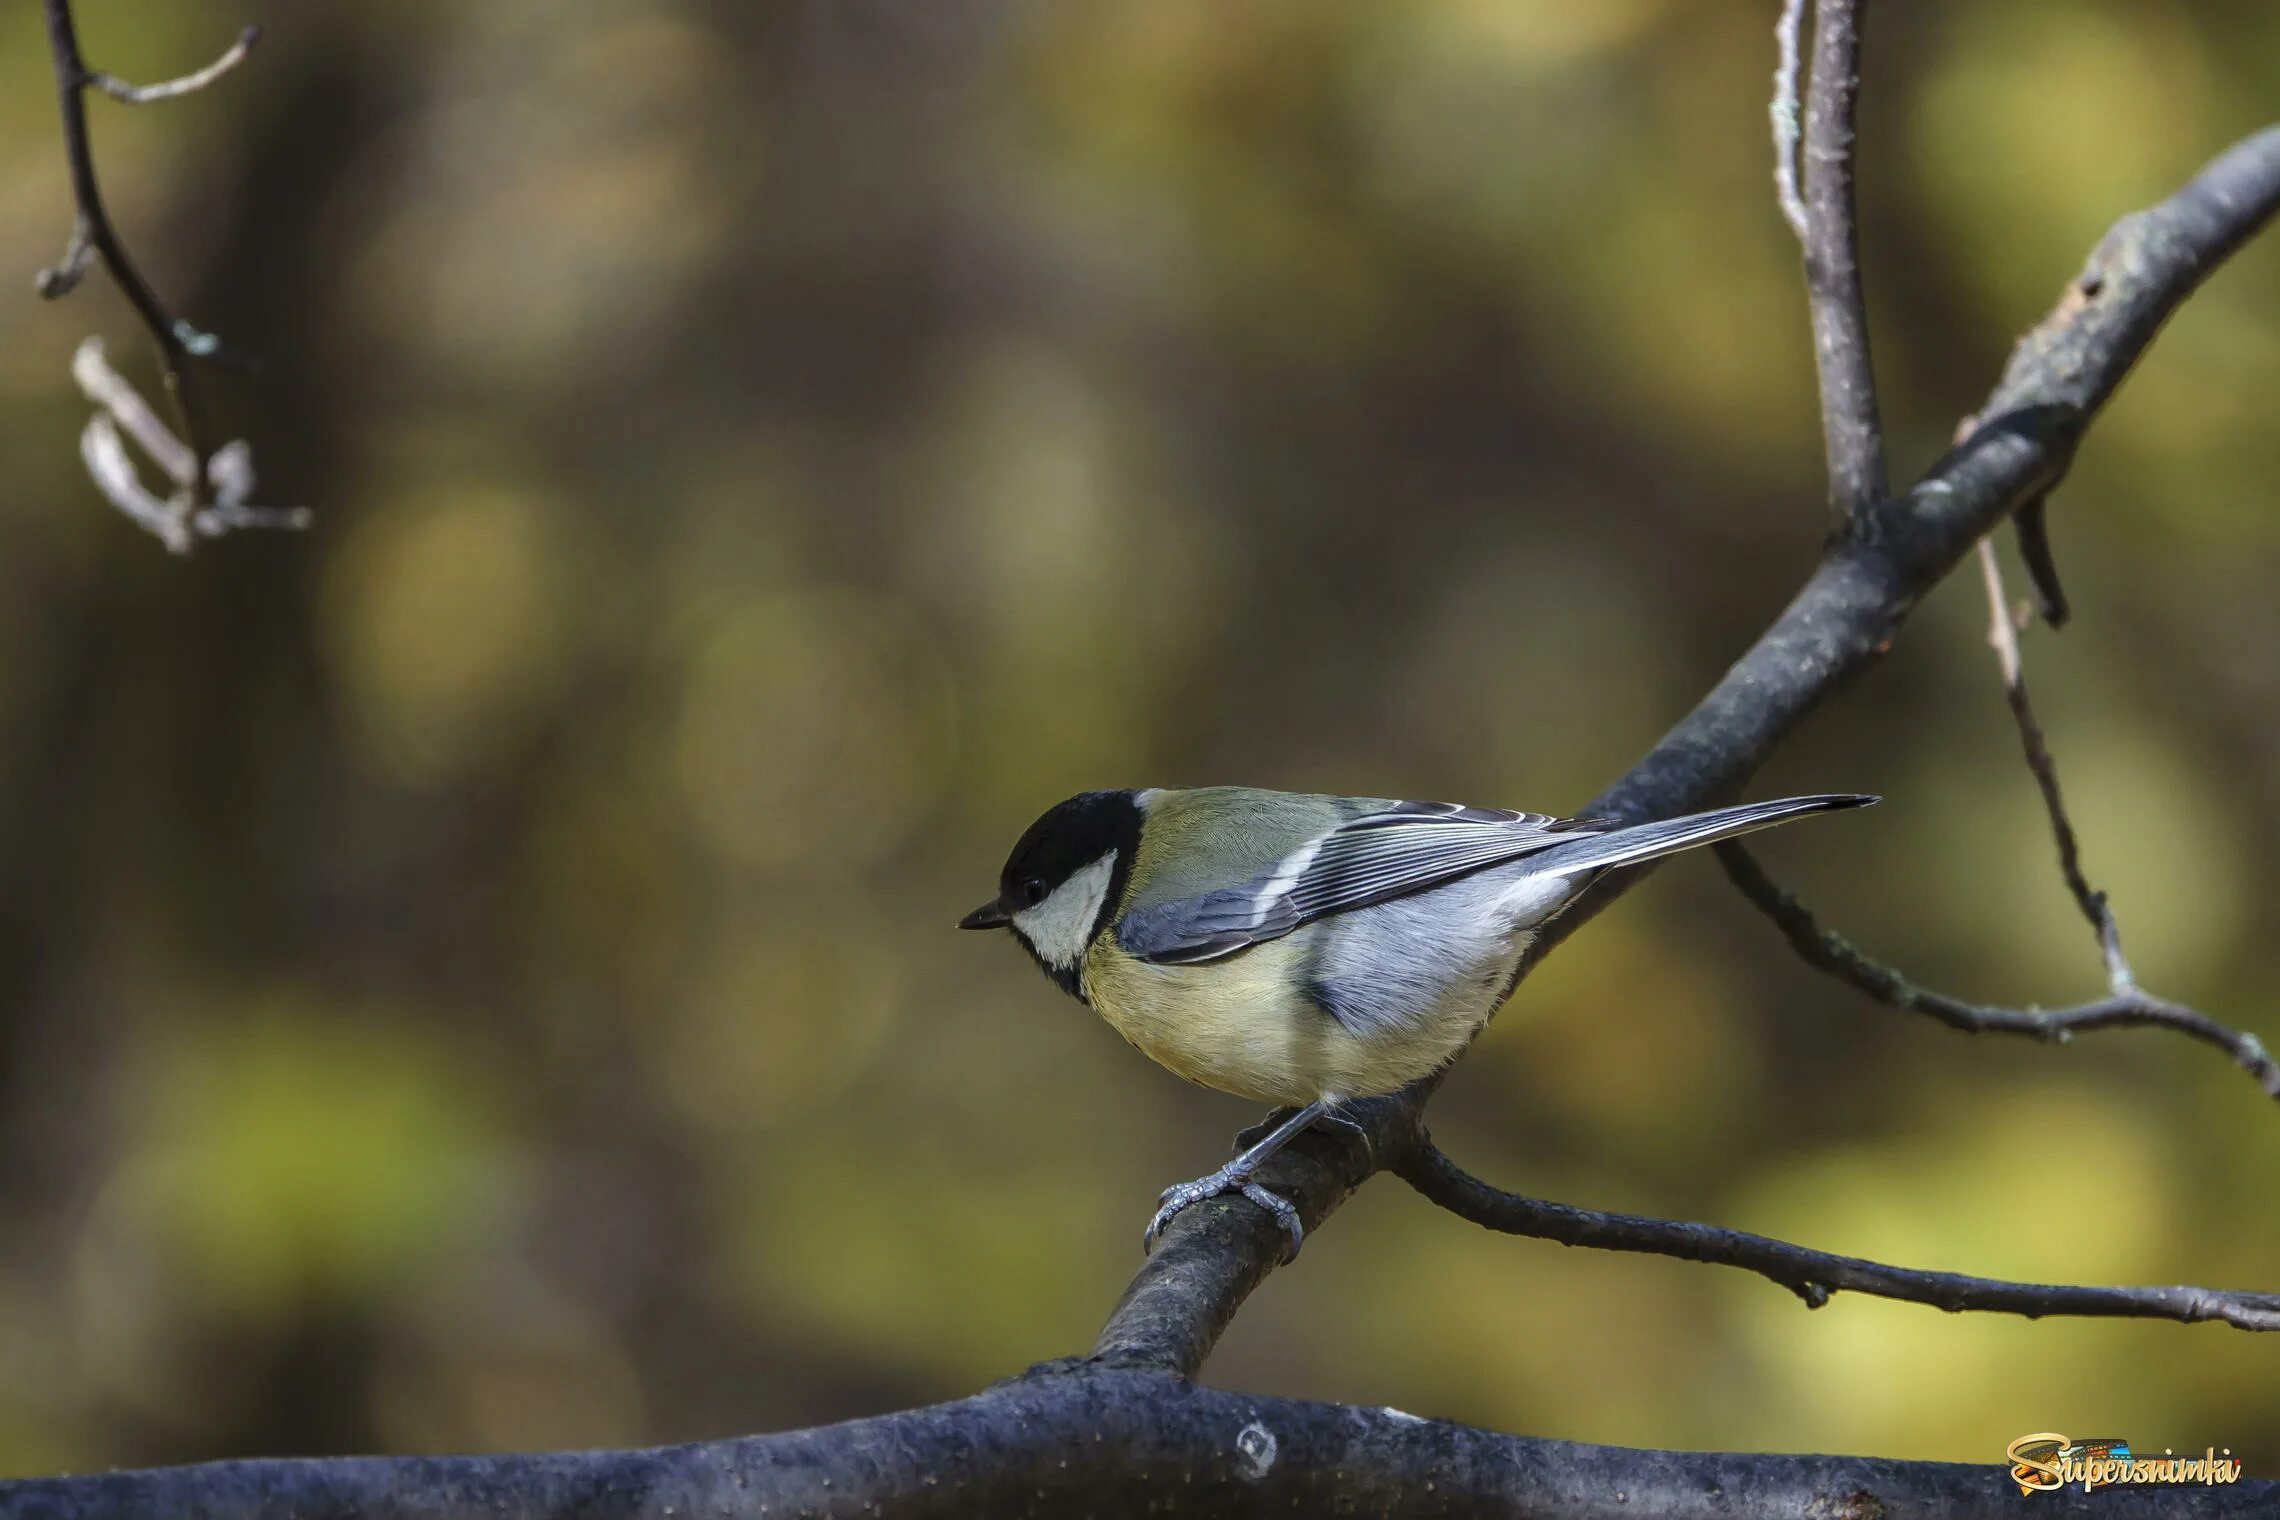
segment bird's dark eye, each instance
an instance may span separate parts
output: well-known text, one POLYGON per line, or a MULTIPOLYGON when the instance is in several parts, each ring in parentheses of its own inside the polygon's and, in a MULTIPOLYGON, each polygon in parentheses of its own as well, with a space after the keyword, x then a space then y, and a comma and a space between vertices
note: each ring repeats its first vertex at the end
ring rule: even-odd
POLYGON ((1022 881, 1019 891, 1025 906, 1033 908, 1042 903, 1049 894, 1045 882, 1041 879, 1032 877, 1022 881))

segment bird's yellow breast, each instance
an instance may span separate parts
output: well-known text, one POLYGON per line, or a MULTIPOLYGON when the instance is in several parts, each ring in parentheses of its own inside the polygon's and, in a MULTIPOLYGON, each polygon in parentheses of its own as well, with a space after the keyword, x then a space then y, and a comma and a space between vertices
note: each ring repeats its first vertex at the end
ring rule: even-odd
POLYGON ((1190 965, 1157 965, 1130 957, 1105 934, 1086 955, 1083 980, 1089 1001, 1108 1023, 1152 1060, 1190 1081, 1258 1102, 1283 1106, 1390 1092, 1438 1068, 1460 1051, 1485 1015, 1428 1021, 1411 1030, 1359 1037, 1304 994, 1303 962, 1308 953, 1302 934, 1250 947, 1227 958, 1190 965))

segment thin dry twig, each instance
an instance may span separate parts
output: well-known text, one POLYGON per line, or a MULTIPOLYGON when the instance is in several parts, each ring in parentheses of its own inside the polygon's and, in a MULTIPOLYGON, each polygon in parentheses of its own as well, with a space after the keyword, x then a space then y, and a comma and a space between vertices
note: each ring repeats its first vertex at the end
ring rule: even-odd
POLYGON ((1774 175, 1777 205, 1802 245, 1810 239, 1806 207, 1799 189, 1798 161, 1801 135, 1800 44, 1805 0, 1785 0, 1776 24, 1777 64, 1769 110, 1775 157, 1774 175))
POLYGON ((173 99, 209 87, 244 62, 258 42, 261 34, 258 26, 245 27, 237 40, 212 63, 201 69, 177 78, 145 86, 136 86, 105 72, 91 70, 86 77, 86 84, 123 103, 137 105, 173 99))
POLYGON ((174 553, 188 553, 190 546, 189 530, 184 516, 169 502, 153 495, 144 485, 128 453, 118 427, 109 413, 97 412, 82 432, 81 453, 92 480, 111 503, 132 521, 154 534, 174 553))
POLYGON ((2065 806, 2053 758, 2032 707, 2025 683, 2019 641, 2024 616, 2010 605, 1992 539, 1980 540, 1978 557, 1990 615, 1989 642, 1995 652, 2008 703, 2020 736, 2026 764, 2036 780, 2057 849, 2059 865, 2070 892, 2098 938, 2110 990, 2119 996, 2135 988, 2135 977, 2122 949, 2118 927, 2106 894, 2091 885, 2082 869, 2077 835, 2065 806))
POLYGON ((1731 843, 1716 847, 1721 864, 1736 887, 1776 925, 1802 960, 1886 1006, 1927 1015, 1961 1032, 2017 1035, 2062 1044, 2077 1034, 2117 1028, 2166 1028, 2224 1051, 2270 1096, 2280 1101, 2280 1066, 2255 1035, 2234 1030, 2194 1008, 2157 997, 2134 985, 2096 1001, 2051 1009, 2009 1007, 1971 1002, 1920 987, 1890 965, 1866 956, 1840 935, 1824 929, 1807 907, 1771 879, 1745 847, 1731 843))
POLYGON ((200 475, 198 455, 171 431, 128 380, 110 365, 104 341, 94 336, 83 341, 73 358, 72 374, 87 399, 109 412, 178 489, 188 490, 200 475))
POLYGON ((1467 1174, 1428 1140, 1399 1157, 1394 1170, 1419 1193, 1445 1209, 1495 1231, 1589 1248, 1652 1254, 1752 1271, 1795 1292, 1809 1307, 1819 1308, 1838 1290, 1962 1311, 2009 1313, 2032 1318, 2053 1315, 2162 1319, 2188 1323, 2214 1321, 2253 1331, 2280 1331, 2280 1295, 2192 1287, 2111 1287, 2027 1283, 1908 1268, 1818 1250, 1767 1237, 1707 1225, 1583 1209, 1506 1192, 1467 1174))
POLYGON ((2223 1050, 2271 1096, 2280 1101, 2280 1066, 2257 1036, 2237 1030, 2188 1005, 2157 996, 2140 986, 2126 957, 2107 894, 2092 885, 2082 867, 2078 837, 2066 807, 2055 764, 2026 687, 2018 635, 2029 613, 2010 604, 1992 541, 1983 537, 1976 548, 1989 610, 1989 637, 2029 770, 2035 779, 2056 846, 2059 868, 2073 898, 2098 938, 2109 994, 2106 998, 2055 1009, 2017 1008, 1971 1002, 1920 987, 1895 968, 1863 954, 1841 936, 1824 928, 1796 896, 1774 882, 1745 847, 1735 842, 1718 847, 1719 860, 1738 890, 1773 921, 1802 960, 1885 1005, 1926 1014, 1962 1032, 2024 1035, 2049 1042, 2065 1042, 2075 1034, 2115 1028, 2165 1028, 2223 1050))
POLYGON ((2047 508, 2049 496, 2047 491, 2020 507, 2013 520, 2020 557, 2037 595, 2037 613, 2047 626, 2055 630, 2064 627, 2071 615, 2070 605, 2062 584, 2049 537, 2047 508))
MULTIPOLYGON (((299 526, 306 518, 298 514, 271 514, 219 497, 211 463, 220 457, 209 445, 198 400, 187 376, 191 360, 215 356, 219 340, 169 311, 128 252, 103 200, 88 131, 85 96, 91 88, 131 105, 175 99, 211 85, 242 63, 258 41, 259 29, 250 27, 213 63, 189 75, 148 86, 136 86, 86 66, 69 0, 43 0, 67 161, 76 208, 74 231, 59 262, 37 274, 36 289, 52 300, 69 294, 98 261, 133 307, 157 349, 161 373, 179 420, 179 439, 171 450, 157 441, 161 434, 174 438, 137 399, 132 407, 112 406, 109 398, 97 398, 176 482, 182 505, 172 516, 174 531, 159 534, 175 552, 186 552, 196 536, 213 536, 242 525, 299 526)), ((130 468, 115 432, 91 423, 81 447, 97 487, 130 518, 149 527, 147 492, 126 490, 119 466, 130 468)))
POLYGON ((100 338, 86 338, 74 357, 73 372, 84 394, 99 408, 82 433, 82 458, 100 492, 129 519, 156 535, 173 554, 189 554, 198 538, 214 538, 242 529, 300 530, 312 520, 306 508, 266 508, 246 504, 256 485, 249 445, 234 439, 207 461, 203 473, 215 490, 213 502, 199 506, 191 486, 201 473, 195 453, 169 430, 130 382, 110 366, 100 338), (146 489, 124 443, 129 436, 177 487, 165 500, 146 489))
POLYGON ((35 290, 44 299, 58 299, 75 289, 95 260, 95 249, 89 237, 84 219, 79 219, 64 252, 55 264, 41 269, 35 274, 35 290))
MULTIPOLYGON (((2063 628, 2072 614, 2049 539, 2047 510, 2050 496, 2071 464, 2072 446, 2060 450, 2049 479, 2012 513, 2012 522, 2021 559, 2037 597, 2036 613, 2052 630, 2063 628)), ((1953 444, 1960 448, 1980 426, 1979 415, 1961 417, 1954 431, 1953 444)), ((2070 288, 2069 299, 2092 300, 2096 294, 2083 295, 2080 283, 2070 288)))
MULTIPOLYGON (((141 319, 157 347, 166 384, 179 413, 182 434, 198 459, 206 457, 198 408, 183 373, 200 333, 169 312, 127 251, 104 202, 94 161, 86 116, 85 93, 95 78, 82 57, 69 0, 43 0, 62 121, 66 156, 77 209, 77 225, 63 261, 40 282, 43 295, 60 296, 78 284, 77 274, 58 278, 58 271, 86 268, 88 249, 99 259, 141 319)), ((202 501, 204 484, 194 471, 188 488, 202 501)))

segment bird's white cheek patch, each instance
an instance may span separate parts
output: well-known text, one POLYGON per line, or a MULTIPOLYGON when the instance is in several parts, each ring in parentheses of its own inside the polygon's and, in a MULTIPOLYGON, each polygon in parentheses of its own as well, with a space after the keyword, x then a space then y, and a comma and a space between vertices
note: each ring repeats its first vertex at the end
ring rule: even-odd
POLYGON ((1089 865, 1074 873, 1039 905, 1013 914, 1013 923, 1047 964, 1063 969, 1073 968, 1081 959, 1109 887, 1117 853, 1112 849, 1089 865))

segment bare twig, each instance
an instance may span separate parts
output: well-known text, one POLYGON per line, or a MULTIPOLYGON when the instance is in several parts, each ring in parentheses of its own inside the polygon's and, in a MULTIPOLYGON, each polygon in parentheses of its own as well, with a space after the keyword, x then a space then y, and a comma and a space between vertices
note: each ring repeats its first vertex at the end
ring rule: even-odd
POLYGON ((2021 559, 2037 594, 2037 612, 2047 626, 2055 630, 2063 627, 2070 618, 2070 606, 2061 581, 2049 539, 2047 509, 2049 496, 2047 492, 2023 505, 2014 516, 2014 528, 2021 559))
POLYGON ((92 402, 109 412, 177 487, 187 491, 200 475, 198 454, 174 435, 134 388, 108 361, 106 347, 100 337, 85 338, 74 356, 72 372, 83 393, 92 402))
POLYGON ((1776 25, 1777 63, 1769 112, 1775 157, 1774 175, 1778 207, 1802 245, 1810 240, 1807 212, 1799 187, 1798 159, 1801 132, 1800 47, 1802 21, 1806 0, 1784 0, 1776 25))
POLYGON ((90 419, 82 434, 81 455, 92 479, 108 500, 132 521, 158 537, 173 554, 188 553, 191 545, 187 519, 174 505, 151 494, 140 479, 111 415, 99 411, 90 419))
MULTIPOLYGON (((2021 558, 2037 597, 2036 612, 2051 629, 2061 629, 2072 615, 2050 543, 2047 511, 2052 490, 2071 458, 2071 446, 2059 457, 2059 468, 2047 485, 2023 502, 2013 513, 2012 522, 2021 558)), ((1968 415, 1958 422, 1953 443, 1959 447, 1979 428, 1980 418, 1968 415)), ((2080 299, 2077 288, 2070 287, 2069 299, 2080 299)))
MULTIPOLYGON (((1843 686, 1883 660, 1918 602, 1988 531, 2064 476, 2081 434, 2150 345, 2166 318, 2228 257, 2280 211, 2280 125, 2254 132, 2221 152, 2167 200, 2117 220, 2047 318, 2016 344, 2004 372, 1968 431, 1907 493, 1885 504, 1870 542, 1835 542, 1788 605, 1695 707, 1623 776, 1576 811, 1631 822, 1668 817, 1731 797, 1785 736, 1843 686)), ((1549 925, 1529 949, 1529 968, 1642 878, 1644 871, 1625 871, 1606 878, 1549 925)))
POLYGON ((2225 1051, 2268 1095, 2280 1100, 2280 1066, 2256 1036, 2234 1030, 2191 1007, 2160 998, 2132 984, 2096 1001, 2052 1009, 2007 1007, 1969 1002, 1918 986, 1896 969, 1861 953, 1841 936, 1824 929, 1811 912, 1793 895, 1772 880, 1745 847, 1731 843, 1717 846, 1718 857, 1735 886, 1777 926, 1801 959, 1888 1007, 1925 1014, 1961 1032, 2017 1035, 2062 1044, 2077 1034, 2117 1028, 2165 1028, 2225 1051))
MULTIPOLYGON (((129 255, 105 207, 94 163, 85 110, 85 93, 93 78, 81 55, 69 0, 43 0, 60 108, 66 155, 79 219, 75 239, 84 238, 134 308, 159 350, 162 372, 179 414, 183 436, 198 459, 206 457, 197 404, 182 375, 192 351, 184 338, 188 327, 168 311, 129 255)), ((194 470, 188 486, 195 502, 203 502, 204 485, 194 470)))
MULTIPOLYGON (((1860 71, 1860 0, 1816 0, 1810 82, 1806 90, 1802 136, 1802 241, 1821 402, 1830 505, 1840 522, 1852 528, 1864 527, 1868 513, 1890 494, 1858 260, 1854 162, 1860 71)), ((1785 56, 1786 77, 1777 74, 1775 112, 1778 143, 1785 88, 1794 92, 1794 64, 1785 56)), ((1780 31, 1785 46, 1794 42, 1792 4, 1785 10, 1780 31)))
POLYGON ((39 270, 35 277, 35 290, 44 299, 58 299, 74 290, 94 261, 95 251, 89 238, 84 218, 75 222, 73 233, 57 263, 39 270))
POLYGON ((1428 1141, 1405 1154, 1396 1168, 1398 1175, 1435 1204, 1494 1231, 1592 1248, 1659 1255, 1753 1271, 1797 1293, 1809 1307, 1821 1307, 1835 1291, 1849 1291, 1957 1311, 1997 1312, 2036 1317, 2055 1315, 2165 1319, 2187 1323, 2213 1321, 2252 1331, 2280 1331, 2280 1295, 2224 1291, 2188 1286, 2133 1288, 2024 1283, 1899 1267, 1807 1248, 1767 1237, 1707 1225, 1583 1209, 1502 1191, 1467 1174, 1428 1141))
POLYGON ((303 508, 264 508, 246 504, 256 485, 250 449, 243 440, 233 440, 217 451, 203 472, 216 494, 211 505, 198 506, 190 486, 200 473, 195 453, 168 429, 135 388, 109 364, 100 338, 86 338, 74 358, 73 372, 85 395, 100 408, 82 434, 82 457, 98 489, 128 518, 160 538, 171 553, 188 554, 198 538, 214 538, 242 529, 300 530, 308 526, 311 515, 303 508), (147 491, 124 445, 122 429, 177 487, 164 501, 147 491))
POLYGON ((2078 839, 2065 805, 2055 765, 2026 688, 2019 642, 2023 611, 2011 607, 1992 540, 1982 538, 1976 548, 1989 610, 1989 636, 2028 767, 2035 779, 2054 839, 2061 871, 2073 899, 2098 938, 2109 991, 2107 998, 2057 1009, 2013 1008, 1970 1002, 1920 987, 1895 968, 1862 954, 1841 936, 1825 929, 1795 896, 1772 880, 1745 847, 1737 843, 1719 846, 1718 855, 1731 881, 1779 928, 1801 959, 1888 1006, 1927 1014, 1960 1031, 2015 1034, 2055 1042, 2100 1029, 2136 1027, 2168 1029, 2222 1049, 2271 1096, 2280 1100, 2280 1067, 2257 1036, 2233 1029, 2195 1008, 2154 995, 2139 986, 2122 947, 2117 923, 2106 894, 2090 883, 2081 865, 2078 839))
POLYGON ((2081 866, 2077 836, 2065 806, 2053 758, 2033 709, 2024 680, 2019 641, 2020 615, 2010 607, 1992 539, 1981 539, 1977 553, 1990 614, 1989 641, 1996 654, 2008 704, 2021 739, 2025 761, 2037 783, 2057 849, 2060 868, 2070 892, 2098 938, 2110 990, 2119 996, 2135 988, 2135 979, 2120 942, 2118 926, 2105 893, 2091 886, 2081 866))
POLYGON ((124 103, 137 105, 173 99, 208 87, 244 62, 260 38, 260 28, 248 25, 234 43, 212 63, 188 75, 146 86, 135 86, 107 73, 92 70, 86 77, 87 84, 124 103))
MULTIPOLYGON (((139 88, 87 67, 82 55, 69 0, 43 0, 67 160, 78 215, 73 236, 59 264, 40 272, 36 284, 43 297, 59 298, 75 288, 92 261, 99 261, 136 312, 156 346, 163 378, 178 415, 181 439, 194 462, 211 457, 198 402, 187 375, 190 360, 214 355, 218 340, 169 311, 127 251, 103 200, 88 131, 85 96, 90 87, 132 104, 176 98, 209 85, 242 62, 258 39, 258 29, 248 28, 214 64, 183 78, 139 88)), ((186 478, 170 468, 189 501, 180 518, 188 525, 208 503, 209 482, 202 468, 192 467, 186 478)), ((96 482, 117 504, 116 479, 96 482)), ((91 459, 97 456, 98 442, 91 433, 82 450, 91 459)), ((186 550, 188 538, 169 539, 186 550)))
MULTIPOLYGON (((233 532, 249 530, 300 531, 307 529, 313 520, 310 510, 304 507, 282 508, 256 507, 223 500, 196 512, 192 520, 193 529, 202 538, 219 538, 233 532)), ((234 448, 243 451, 244 446, 241 440, 225 446, 224 455, 234 448)))

